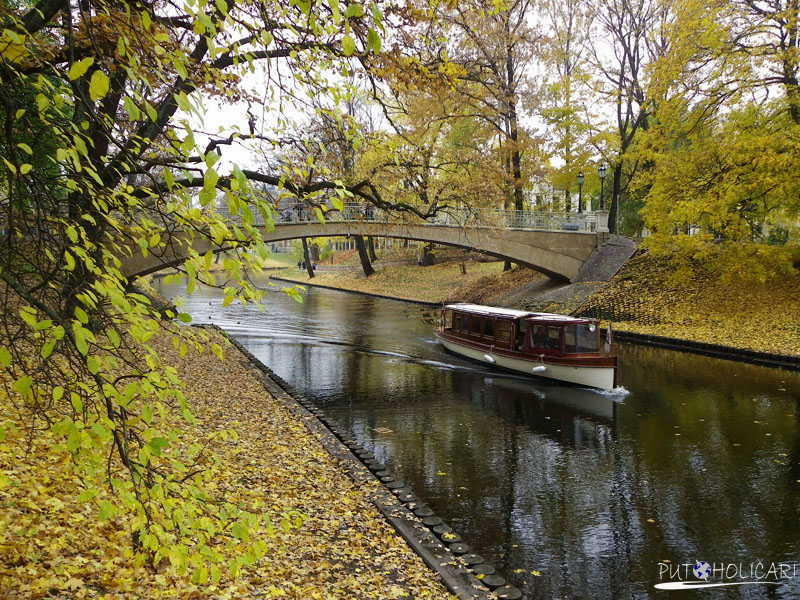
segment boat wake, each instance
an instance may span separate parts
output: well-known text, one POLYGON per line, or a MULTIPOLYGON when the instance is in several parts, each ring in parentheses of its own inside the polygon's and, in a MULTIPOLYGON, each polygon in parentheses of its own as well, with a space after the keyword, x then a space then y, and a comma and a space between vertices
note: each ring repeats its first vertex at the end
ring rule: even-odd
POLYGON ((479 367, 419 358, 404 353, 370 348, 353 344, 345 341, 333 340, 324 337, 281 333, 272 333, 263 337, 277 343, 303 345, 309 345, 321 347, 325 346, 345 348, 348 353, 354 353, 385 357, 391 360, 431 367, 441 370, 466 372, 490 375, 491 372, 479 367))
POLYGON ((630 391, 623 386, 617 386, 610 390, 593 389, 598 395, 602 395, 611 398, 616 401, 620 401, 629 395, 630 391))

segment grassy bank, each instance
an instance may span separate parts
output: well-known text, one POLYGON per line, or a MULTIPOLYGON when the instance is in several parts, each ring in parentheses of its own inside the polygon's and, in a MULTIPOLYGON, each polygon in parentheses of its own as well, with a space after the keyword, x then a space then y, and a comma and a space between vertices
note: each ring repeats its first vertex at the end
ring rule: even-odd
POLYGON ((800 356, 800 276, 791 276, 762 283, 738 280, 725 281, 697 265, 690 278, 674 280, 668 260, 653 258, 647 254, 640 254, 632 259, 610 283, 587 300, 579 310, 579 314, 613 320, 617 329, 716 344, 745 349, 800 356))

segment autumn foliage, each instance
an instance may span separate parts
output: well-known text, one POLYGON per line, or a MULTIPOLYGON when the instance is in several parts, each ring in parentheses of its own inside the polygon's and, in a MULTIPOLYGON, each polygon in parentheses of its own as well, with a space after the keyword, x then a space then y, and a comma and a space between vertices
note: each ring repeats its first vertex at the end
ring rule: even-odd
MULTIPOLYGON (((280 598, 449 598, 442 585, 433 580, 422 562, 377 511, 370 498, 373 485, 354 483, 284 403, 268 394, 243 356, 216 334, 213 338, 224 350, 224 363, 208 352, 191 351, 182 358, 166 334, 158 334, 151 342, 187 384, 185 391, 199 422, 192 428, 169 416, 178 433, 162 451, 164 457, 185 453, 196 457, 195 478, 200 489, 215 499, 216 510, 230 512, 233 531, 222 531, 213 514, 199 520, 197 532, 190 531, 191 515, 174 514, 173 525, 164 532, 167 542, 152 565, 138 560, 129 540, 136 516, 119 505, 126 492, 102 485, 91 498, 80 481, 83 473, 60 435, 43 430, 32 435, 21 418, 6 418, 0 444, 0 594, 4 598, 193 598, 246 597, 256 594, 280 598), (220 560, 208 564, 197 556, 196 547, 185 547, 182 542, 190 535, 220 560)), ((108 457, 112 486, 125 486, 115 477, 125 472, 118 458, 108 457)))
MULTIPOLYGON (((167 327, 163 318, 190 323, 192 316, 172 309, 164 314, 128 284, 122 262, 133 253, 160 257, 166 265, 175 248, 189 258, 178 267, 191 292, 196 281, 214 282, 209 273, 214 251, 226 249, 224 303, 257 301, 260 294, 245 278, 242 266, 256 272, 268 254, 253 216, 271 228, 275 206, 250 182, 280 184, 312 202, 315 194, 280 172, 220 171, 220 147, 257 133, 234 131, 199 138, 202 99, 253 100, 242 80, 255 64, 265 65, 266 80, 277 84, 285 68, 321 94, 331 90, 316 79, 315 68, 345 69, 380 48, 381 12, 378 6, 271 2, 188 2, 179 7, 167 2, 132 3, 43 1, 0 3, 0 194, 0 301, 3 307, 0 346, 3 468, 28 460, 30 470, 3 477, 4 516, 21 522, 41 509, 56 511, 77 501, 81 508, 63 519, 114 540, 118 554, 138 565, 169 566, 200 584, 237 571, 264 556, 265 508, 241 498, 228 499, 213 485, 221 464, 209 445, 213 439, 236 440, 236 432, 199 419, 176 370, 155 342, 167 327), (25 477, 47 464, 48 482, 27 484, 25 477), (209 249, 201 254, 191 246, 202 239, 209 249), (239 545, 241 552, 219 552, 227 544, 239 545)), ((222 357, 222 346, 200 330, 170 326, 166 337, 179 358, 201 350, 222 357)), ((22 542, 39 528, 35 520, 22 530, 3 529, 14 537, 12 565, 38 570, 40 555, 22 542)), ((73 532, 64 530, 55 543, 70 547, 73 532)), ((344 192, 344 184, 329 182, 319 185, 344 192)))

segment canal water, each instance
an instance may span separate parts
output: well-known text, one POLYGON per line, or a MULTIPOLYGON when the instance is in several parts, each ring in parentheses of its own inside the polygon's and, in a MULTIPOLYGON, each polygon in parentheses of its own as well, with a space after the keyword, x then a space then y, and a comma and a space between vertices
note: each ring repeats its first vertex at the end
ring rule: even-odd
MULTIPOLYGON (((300 304, 278 292, 267 295, 263 313, 254 306, 221 308, 218 291, 203 289, 189 297, 185 305, 196 321, 219 324, 271 369, 314 402, 406 483, 474 549, 530 598, 653 598, 666 596, 716 598, 800 598, 800 374, 636 345, 618 344, 620 391, 609 393, 564 387, 500 373, 447 353, 434 339, 436 308, 311 287, 300 304), (705 561, 714 569, 710 581, 746 584, 694 591, 660 591, 654 584, 684 580, 700 582, 692 570, 697 561, 705 561)), ((161 288, 166 298, 176 295, 175 288, 161 288)))

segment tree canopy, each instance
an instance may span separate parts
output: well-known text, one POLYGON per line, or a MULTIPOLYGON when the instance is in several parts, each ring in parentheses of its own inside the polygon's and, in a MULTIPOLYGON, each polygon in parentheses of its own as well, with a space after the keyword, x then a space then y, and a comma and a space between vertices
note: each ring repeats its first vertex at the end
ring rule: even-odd
MULTIPOLYGON (((183 427, 171 417, 177 414, 188 428, 196 422, 175 372, 147 342, 165 324, 159 311, 121 273, 122 260, 133 252, 167 257, 175 246, 206 238, 213 248, 227 248, 225 303, 258 301, 260 294, 244 276, 243 267, 257 271, 266 251, 255 216, 271 227, 275 207, 253 182, 277 185, 318 207, 322 190, 333 190, 334 198, 360 194, 378 202, 367 183, 303 177, 302 169, 267 172, 237 168, 226 174, 219 169, 222 148, 243 138, 278 147, 284 140, 260 134, 252 122, 246 131, 215 132, 202 144, 196 131, 204 97, 227 102, 258 102, 286 117, 281 105, 306 91, 336 96, 343 86, 333 82, 380 50, 384 19, 379 5, 297 2, 124 2, 43 0, 39 2, 0 3, 0 81, 2 229, 0 252, 3 312, 0 363, 7 371, 3 413, 19 415, 31 430, 51 429, 71 453, 76 475, 83 481, 82 501, 92 502, 99 486, 110 484, 121 499, 119 507, 105 502, 97 507, 100 520, 121 509, 132 513, 132 543, 138 556, 158 563, 166 558, 184 570, 193 565, 197 573, 220 573, 210 540, 220 535, 245 540, 262 516, 206 492, 202 464, 210 459, 200 447, 185 451, 173 443, 183 427), (226 215, 215 210, 218 194, 228 203, 226 215)), ((196 280, 211 284, 212 250, 201 256, 187 246, 188 260, 179 267, 191 290, 196 280)), ((203 330, 173 327, 174 344, 182 355, 208 341, 203 330)), ((190 323, 190 315, 169 310, 167 316, 190 323)), ((264 547, 255 543, 250 551, 257 557, 264 547)), ((211 343, 210 350, 221 355, 221 347, 211 343)))

